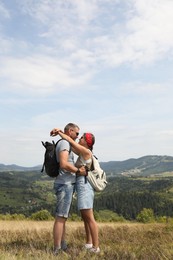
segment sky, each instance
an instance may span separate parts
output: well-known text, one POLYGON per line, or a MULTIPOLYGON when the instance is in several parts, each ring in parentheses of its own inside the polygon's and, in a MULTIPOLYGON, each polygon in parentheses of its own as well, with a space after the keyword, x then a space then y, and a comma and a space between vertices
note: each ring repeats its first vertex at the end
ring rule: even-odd
POLYGON ((81 135, 85 132, 91 132, 95 135, 96 141, 93 152, 101 162, 116 161, 121 161, 133 158, 139 158, 146 155, 166 155, 173 156, 173 17, 173 0, 51 0, 0 0, 0 140, 1 146, 0 163, 7 164, 15 164, 28 167, 42 164, 45 150, 40 141, 50 141, 59 139, 50 137, 49 132, 55 127, 63 128, 67 123, 72 122, 79 125, 81 135))

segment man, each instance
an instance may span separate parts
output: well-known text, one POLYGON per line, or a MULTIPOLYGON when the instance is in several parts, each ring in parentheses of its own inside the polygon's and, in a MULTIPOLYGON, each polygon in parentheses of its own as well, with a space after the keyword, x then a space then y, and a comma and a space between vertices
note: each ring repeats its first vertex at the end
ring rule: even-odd
MULTIPOLYGON (((65 226, 68 216, 72 200, 76 178, 76 174, 86 175, 86 171, 84 165, 80 168, 75 167, 74 162, 74 155, 71 149, 70 145, 68 141, 61 139, 63 140, 59 141, 56 148, 57 160, 60 164, 59 174, 55 180, 54 187, 57 198, 56 210, 56 214, 53 231, 54 243, 54 255, 58 254, 61 250, 65 250, 67 247, 65 240, 65 226)), ((76 140, 79 134, 79 128, 76 124, 70 123, 64 127, 64 133, 69 136, 74 140, 76 140)), ((54 128, 50 133, 51 136, 55 136, 57 134, 54 128)))

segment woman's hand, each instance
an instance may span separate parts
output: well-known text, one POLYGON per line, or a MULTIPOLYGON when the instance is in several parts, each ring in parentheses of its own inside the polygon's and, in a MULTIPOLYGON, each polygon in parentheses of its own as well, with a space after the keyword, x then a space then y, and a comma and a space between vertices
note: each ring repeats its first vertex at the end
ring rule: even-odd
POLYGON ((79 171, 77 175, 82 176, 87 176, 88 174, 87 173, 86 166, 82 166, 78 169, 79 171))
POLYGON ((52 131, 51 129, 50 136, 55 136, 59 134, 59 132, 62 132, 62 130, 58 128, 54 128, 52 131))

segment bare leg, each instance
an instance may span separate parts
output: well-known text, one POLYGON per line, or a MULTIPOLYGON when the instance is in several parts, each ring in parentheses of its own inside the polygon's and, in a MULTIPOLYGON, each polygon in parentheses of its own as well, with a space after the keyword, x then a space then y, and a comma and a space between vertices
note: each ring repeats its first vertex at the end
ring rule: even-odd
POLYGON ((85 227, 87 227, 87 228, 86 232, 88 232, 88 234, 86 233, 86 236, 88 240, 89 236, 91 236, 92 240, 93 247, 95 247, 95 248, 99 247, 98 234, 98 229, 97 224, 94 218, 93 211, 92 209, 82 209, 81 211, 82 219, 83 217, 85 227), (89 232, 88 231, 89 229, 89 232))
POLYGON ((54 244, 54 248, 61 248, 61 241, 64 240, 65 232, 65 228, 66 218, 60 217, 56 217, 54 224, 53 231, 54 244))
POLYGON ((84 221, 84 225, 86 234, 86 244, 92 244, 92 239, 89 226, 88 226, 87 222, 84 221))
POLYGON ((66 228, 65 223, 66 225, 66 219, 63 226, 63 228, 62 241, 65 241, 65 235, 66 231, 65 233, 66 228))

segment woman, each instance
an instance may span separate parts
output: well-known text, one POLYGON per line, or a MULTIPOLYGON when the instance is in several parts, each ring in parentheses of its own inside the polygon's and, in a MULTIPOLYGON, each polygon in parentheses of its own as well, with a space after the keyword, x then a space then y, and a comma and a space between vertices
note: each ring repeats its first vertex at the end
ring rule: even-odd
MULTIPOLYGON (((85 176, 79 176, 78 174, 76 181, 77 201, 78 209, 80 210, 82 219, 83 219, 86 233, 86 241, 85 248, 89 250, 94 253, 99 253, 100 251, 98 237, 98 229, 97 224, 95 220, 93 212, 94 190, 90 184, 85 176)), ((71 138, 65 134, 59 129, 58 128, 54 128, 49 135, 54 136, 59 135, 64 139, 65 139, 70 143, 75 154, 79 156, 75 164, 76 167, 80 167, 84 165, 89 169, 91 168, 92 162, 92 154, 93 146, 95 142, 95 138, 93 134, 89 133, 84 133, 79 140, 78 144, 71 138)))

